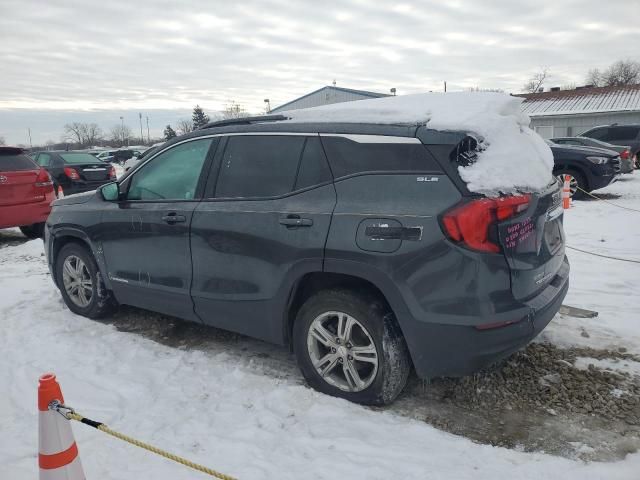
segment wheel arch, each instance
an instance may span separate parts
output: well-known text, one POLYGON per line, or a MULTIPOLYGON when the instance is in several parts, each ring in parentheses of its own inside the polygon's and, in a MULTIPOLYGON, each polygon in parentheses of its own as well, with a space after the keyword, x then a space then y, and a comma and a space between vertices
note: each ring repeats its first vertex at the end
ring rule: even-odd
POLYGON ((553 170, 553 174, 556 175, 558 171, 564 170, 568 170, 578 174, 582 177, 586 183, 587 189, 585 190, 591 191, 591 181, 590 174, 584 169, 574 163, 562 163, 554 166, 553 170))

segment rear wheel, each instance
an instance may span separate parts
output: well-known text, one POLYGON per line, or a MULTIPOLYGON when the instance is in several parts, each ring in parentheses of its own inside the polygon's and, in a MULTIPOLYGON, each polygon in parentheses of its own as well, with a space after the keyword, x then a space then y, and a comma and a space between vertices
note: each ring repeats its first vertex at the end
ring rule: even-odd
POLYGON ((588 191, 588 186, 585 179, 583 175, 573 170, 567 169, 563 169, 555 172, 556 177, 564 184, 564 176, 567 175, 570 177, 569 180, 570 194, 571 198, 577 199, 584 198, 586 194, 583 192, 588 191))
POLYGON ((111 294, 104 286, 96 262, 88 249, 78 243, 68 243, 61 248, 56 258, 56 281, 66 305, 74 313, 91 318, 101 318, 109 314, 114 310, 116 305, 111 294))
POLYGON ((19 227, 22 233, 27 237, 31 239, 43 238, 44 234, 44 229, 45 223, 44 222, 38 223, 32 225, 24 226, 19 227))
POLYGON ((293 333, 294 349, 300 369, 308 383, 318 391, 359 403, 371 405, 382 405, 392 402, 404 388, 410 369, 410 361, 405 341, 392 313, 377 298, 359 295, 347 290, 326 290, 310 298, 298 312, 293 333))

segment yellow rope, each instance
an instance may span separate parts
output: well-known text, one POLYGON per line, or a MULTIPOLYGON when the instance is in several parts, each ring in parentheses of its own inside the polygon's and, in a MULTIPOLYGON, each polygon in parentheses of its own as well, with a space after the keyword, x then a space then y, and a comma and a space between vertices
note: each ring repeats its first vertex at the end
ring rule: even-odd
MULTIPOLYGON (((115 431, 103 424, 100 424, 94 427, 114 437, 136 446, 147 450, 186 466, 222 480, 236 480, 235 478, 198 464, 168 452, 115 431)), ((66 412, 62 414, 70 420, 75 420, 81 422, 86 418, 74 412, 66 412)))

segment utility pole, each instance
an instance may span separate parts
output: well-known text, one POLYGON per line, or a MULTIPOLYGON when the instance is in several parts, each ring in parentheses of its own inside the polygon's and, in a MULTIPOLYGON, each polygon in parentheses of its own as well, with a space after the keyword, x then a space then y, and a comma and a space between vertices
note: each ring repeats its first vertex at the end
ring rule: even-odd
POLYGON ((444 91, 446 94, 447 90, 447 84, 445 80, 444 82, 444 91))
POLYGON ((120 146, 124 146, 124 120, 123 116, 120 116, 121 124, 121 139, 122 145, 120 146))
POLYGON ((146 116, 146 120, 147 130, 148 138, 147 138, 149 145, 151 142, 150 137, 149 122, 149 118, 150 117, 146 116))
POLYGON ((30 127, 28 127, 28 132, 30 148, 31 149, 33 148, 30 127))
POLYGON ((266 105, 266 112, 267 114, 271 112, 270 101, 267 97, 265 100, 264 98, 264 102, 266 105))
POLYGON ((139 116, 140 130, 140 134, 141 134, 140 138, 141 142, 144 142, 143 134, 142 121, 142 114, 143 113, 139 112, 139 116))

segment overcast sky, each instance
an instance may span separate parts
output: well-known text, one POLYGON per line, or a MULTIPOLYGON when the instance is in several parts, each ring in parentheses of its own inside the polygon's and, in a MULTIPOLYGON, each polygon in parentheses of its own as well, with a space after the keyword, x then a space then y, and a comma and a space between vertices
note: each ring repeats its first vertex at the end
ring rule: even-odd
MULTIPOLYGON (((563 0, 545 1, 501 0, 373 1, 241 0, 234 2, 179 0, 166 1, 146 0, 0 0, 0 134, 10 143, 26 143, 26 128, 31 126, 34 142, 60 139, 63 124, 79 115, 72 111, 92 110, 99 125, 107 130, 123 116, 134 131, 139 131, 137 112, 149 115, 152 132, 158 134, 167 122, 184 116, 197 102, 208 111, 220 110, 233 99, 254 113, 264 110, 263 99, 269 98, 273 107, 335 81, 338 86, 384 92, 395 86, 399 94, 441 90, 444 79, 452 91, 470 87, 497 88, 519 93, 527 79, 544 65, 552 73, 546 87, 583 83, 586 72, 593 67, 602 68, 619 59, 639 59, 640 0, 563 0)), ((88 121, 92 115, 84 112, 81 121, 88 121)))

